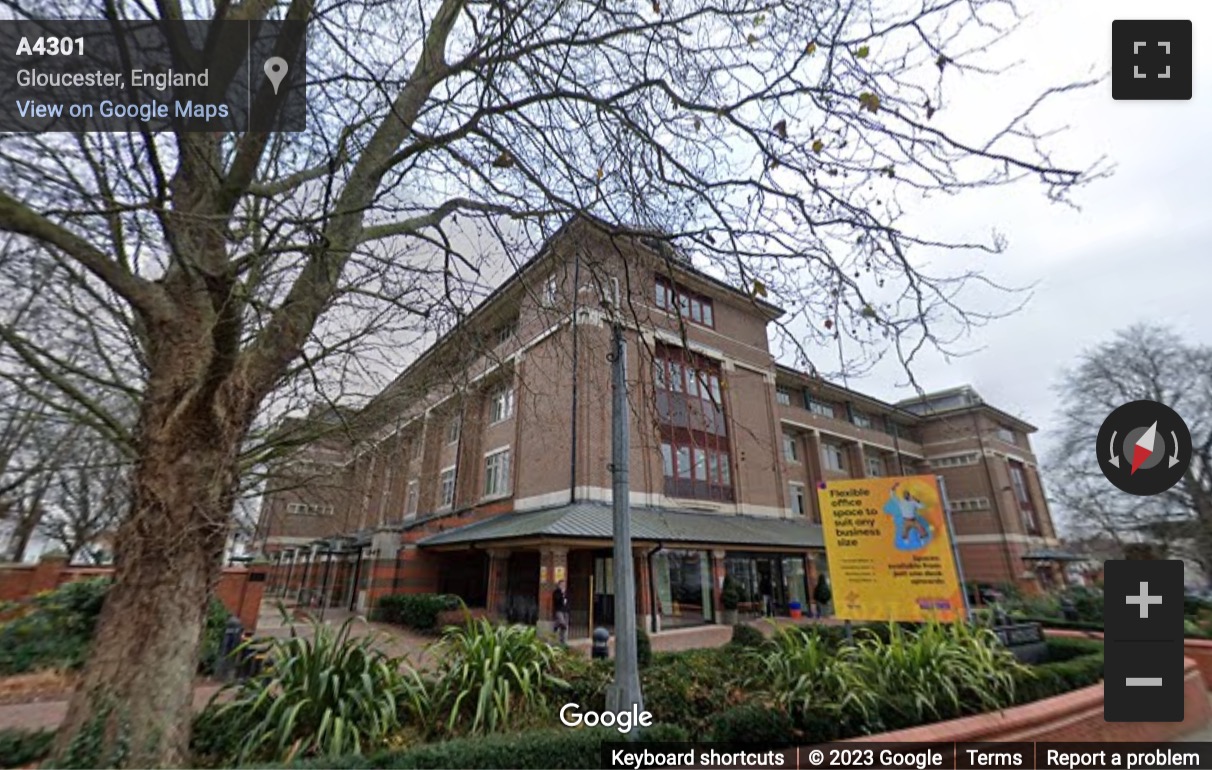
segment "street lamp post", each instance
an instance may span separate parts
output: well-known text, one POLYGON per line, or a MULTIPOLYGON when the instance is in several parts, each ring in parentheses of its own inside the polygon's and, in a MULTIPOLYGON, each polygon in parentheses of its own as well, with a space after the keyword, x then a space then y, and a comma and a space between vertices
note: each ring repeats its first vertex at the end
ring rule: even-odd
POLYGON ((612 460, 613 548, 615 591, 615 680, 609 692, 609 708, 617 712, 643 709, 638 669, 637 637, 635 607, 636 590, 630 528, 629 491, 629 417, 626 380, 625 351, 622 326, 616 316, 612 325, 612 351, 610 355, 612 366, 612 460))

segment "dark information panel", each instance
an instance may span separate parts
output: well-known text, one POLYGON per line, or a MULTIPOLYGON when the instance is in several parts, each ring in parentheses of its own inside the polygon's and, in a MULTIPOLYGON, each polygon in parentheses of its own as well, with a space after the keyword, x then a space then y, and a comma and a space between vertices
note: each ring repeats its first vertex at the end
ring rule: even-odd
POLYGON ((109 131, 303 131, 306 123, 306 28, 304 22, 246 21, 121 22, 61 20, 0 21, 0 132, 109 131))

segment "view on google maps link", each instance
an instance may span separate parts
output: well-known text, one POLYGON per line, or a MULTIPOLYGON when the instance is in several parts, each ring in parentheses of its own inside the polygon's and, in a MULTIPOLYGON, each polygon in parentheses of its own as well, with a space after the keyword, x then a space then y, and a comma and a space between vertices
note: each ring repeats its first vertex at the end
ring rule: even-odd
POLYGON ((623 0, 248 0, 244 1, 6 0, 0 17, 0 768, 429 768, 1212 769, 1212 265, 1212 156, 1206 150, 1212 112, 1211 5, 1190 0, 966 0, 623 0))

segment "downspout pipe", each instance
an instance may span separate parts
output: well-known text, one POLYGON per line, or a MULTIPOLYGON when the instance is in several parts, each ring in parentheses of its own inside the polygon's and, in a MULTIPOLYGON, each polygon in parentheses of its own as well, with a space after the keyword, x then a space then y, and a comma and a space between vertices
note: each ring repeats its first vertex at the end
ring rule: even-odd
POLYGON ((573 291, 573 306, 570 327, 572 332, 571 375, 571 435, 569 504, 577 503, 577 452, 578 430, 578 326, 580 283, 581 250, 578 248, 575 253, 573 291))

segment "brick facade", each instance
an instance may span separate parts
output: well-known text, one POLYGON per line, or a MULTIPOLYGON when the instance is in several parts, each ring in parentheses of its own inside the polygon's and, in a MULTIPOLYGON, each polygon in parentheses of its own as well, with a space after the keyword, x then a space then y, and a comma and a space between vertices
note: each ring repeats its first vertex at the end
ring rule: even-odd
MULTIPOLYGON (((627 369, 632 420, 630 462, 632 503, 678 510, 802 519, 807 527, 819 521, 814 484, 823 479, 922 473, 941 475, 956 506, 952 516, 966 576, 972 581, 1039 589, 1041 571, 1021 557, 1057 541, 1029 441, 1034 427, 983 403, 969 388, 892 404, 775 364, 767 338, 768 324, 782 312, 718 282, 632 238, 612 236, 584 223, 572 225, 477 309, 460 328, 438 342, 366 407, 339 438, 328 439, 323 456, 301 450, 319 483, 286 483, 265 498, 257 534, 264 550, 279 560, 272 579, 276 591, 289 593, 320 584, 317 541, 341 554, 341 600, 362 606, 391 591, 433 591, 442 584, 442 559, 415 544, 428 535, 511 511, 533 510, 574 501, 610 499, 610 327, 602 308, 602 287, 617 281, 627 305, 627 369), (685 350, 688 359, 708 361, 719 380, 719 395, 698 399, 696 409, 721 410, 728 497, 690 499, 670 495, 660 405, 670 403, 665 364, 659 378, 653 369, 666 349, 685 350), (661 284, 711 305, 701 323, 660 305, 661 284), (508 479, 503 494, 486 495, 487 455, 509 449, 508 479), (492 419, 493 397, 503 388, 511 390, 512 412, 505 419, 492 419), (368 545, 372 535, 381 546, 384 532, 398 541, 390 558, 368 545), (1022 470, 1025 491, 1020 495, 1012 480, 1011 463, 1022 470), (795 483, 802 486, 804 511, 794 513, 795 483), (788 456, 783 436, 794 444, 794 459, 788 456)), ((498 601, 508 558, 490 557, 485 601, 498 601)), ((543 617, 550 585, 540 586, 537 611, 543 617)), ((276 473, 298 482, 288 459, 276 473)), ((554 564, 544 557, 549 583, 554 564)), ((720 479, 712 454, 712 479, 720 479)))

